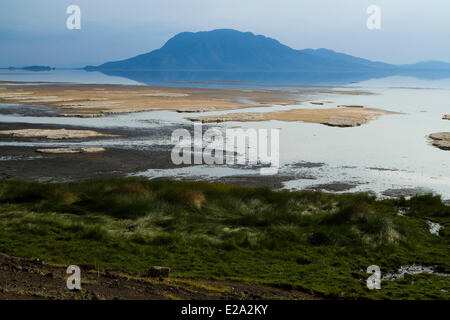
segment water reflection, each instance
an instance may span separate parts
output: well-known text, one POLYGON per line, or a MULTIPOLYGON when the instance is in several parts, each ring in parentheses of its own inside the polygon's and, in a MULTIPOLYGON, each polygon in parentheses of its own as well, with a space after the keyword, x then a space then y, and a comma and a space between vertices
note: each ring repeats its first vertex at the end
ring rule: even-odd
POLYGON ((369 72, 356 71, 352 72, 244 72, 190 71, 137 71, 115 70, 105 70, 103 71, 97 71, 109 76, 120 77, 148 85, 163 85, 178 86, 223 88, 236 87, 243 88, 250 87, 282 87, 297 86, 301 87, 322 86, 342 86, 371 79, 378 79, 398 75, 418 78, 419 79, 441 79, 450 78, 450 71, 436 71, 384 70, 369 72))

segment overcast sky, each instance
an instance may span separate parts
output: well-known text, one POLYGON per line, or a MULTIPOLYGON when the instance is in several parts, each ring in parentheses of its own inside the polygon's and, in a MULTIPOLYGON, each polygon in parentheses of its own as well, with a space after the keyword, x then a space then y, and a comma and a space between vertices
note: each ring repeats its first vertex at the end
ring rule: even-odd
POLYGON ((327 48, 365 58, 393 63, 411 63, 423 60, 442 60, 450 62, 450 1, 445 0, 251 0, 38 0, 0 0, 0 66, 21 66, 33 64, 74 67, 99 64, 108 61, 126 58, 159 48, 171 37, 182 31, 202 31, 223 28, 229 28, 266 35, 296 49, 313 48, 327 48), (66 25, 66 9, 71 3, 81 7, 81 30, 67 30, 66 25), (381 7, 381 30, 369 30, 366 26, 367 15, 366 10, 371 3, 381 7))

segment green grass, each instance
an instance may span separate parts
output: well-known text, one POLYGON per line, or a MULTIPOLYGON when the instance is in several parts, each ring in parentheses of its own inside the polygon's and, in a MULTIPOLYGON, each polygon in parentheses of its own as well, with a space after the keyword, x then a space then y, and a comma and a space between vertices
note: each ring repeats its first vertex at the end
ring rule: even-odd
POLYGON ((410 200, 379 200, 367 195, 335 195, 316 192, 276 192, 265 189, 242 188, 199 182, 149 181, 141 179, 126 179, 113 178, 61 184, 46 184, 18 181, 0 181, 0 251, 11 255, 28 258, 39 258, 49 263, 95 265, 99 270, 114 269, 144 274, 152 264, 171 267, 174 276, 216 279, 236 279, 293 286, 309 292, 335 298, 408 299, 449 299, 450 277, 423 274, 394 281, 383 281, 381 290, 368 290, 365 281, 369 275, 364 272, 368 266, 374 264, 381 267, 382 272, 392 272, 402 265, 417 264, 437 266, 440 272, 450 273, 450 207, 444 205, 439 197, 430 195, 414 197, 410 200), (429 234, 426 219, 438 222, 443 226, 440 237, 429 234), (397 206, 408 207, 410 211, 406 217, 397 216, 397 206))

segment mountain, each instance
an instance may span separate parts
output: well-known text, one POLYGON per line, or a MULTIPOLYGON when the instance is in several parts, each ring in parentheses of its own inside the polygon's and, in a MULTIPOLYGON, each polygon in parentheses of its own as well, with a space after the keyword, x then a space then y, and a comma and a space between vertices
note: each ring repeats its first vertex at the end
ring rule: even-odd
POLYGON ((390 70, 396 67, 386 63, 372 61, 325 49, 317 49, 295 50, 274 39, 248 32, 241 32, 229 29, 221 29, 205 32, 183 32, 170 39, 159 49, 124 60, 106 63, 96 67, 86 66, 85 70, 114 71, 140 71, 144 70, 185 71, 269 71, 298 72, 325 71, 329 72, 390 70))
POLYGON ((424 61, 415 64, 401 65, 398 67, 405 69, 417 71, 421 70, 424 71, 450 71, 450 63, 443 62, 439 61, 424 61))

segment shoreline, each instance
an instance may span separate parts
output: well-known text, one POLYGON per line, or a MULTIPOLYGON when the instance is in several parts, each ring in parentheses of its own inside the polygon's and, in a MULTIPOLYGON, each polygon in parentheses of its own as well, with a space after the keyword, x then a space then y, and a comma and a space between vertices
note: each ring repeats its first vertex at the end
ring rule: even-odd
MULTIPOLYGON (((54 139, 23 137, 14 137, 7 135, 0 135, 0 141, 5 143, 0 149, 0 179, 22 179, 34 181, 62 182, 69 181, 77 181, 91 178, 140 176, 137 174, 151 170, 162 170, 162 176, 154 176, 151 180, 160 179, 187 180, 220 182, 230 185, 249 187, 264 187, 275 190, 291 190, 284 183, 295 180, 318 182, 295 190, 318 190, 334 193, 360 193, 355 186, 364 185, 366 180, 354 181, 340 181, 336 180, 324 181, 315 168, 321 169, 326 163, 294 163, 286 167, 298 168, 298 170, 283 170, 276 176, 261 176, 253 172, 251 167, 247 174, 245 171, 234 173, 233 169, 241 169, 240 165, 226 166, 230 171, 229 175, 202 178, 200 170, 199 175, 193 174, 184 175, 189 171, 190 165, 175 166, 171 160, 172 145, 162 143, 167 140, 175 126, 164 126, 162 127, 137 129, 133 128, 107 128, 95 129, 101 136, 93 138, 54 139), (137 145, 126 145, 131 141, 139 141, 143 139, 162 141, 158 144, 141 146, 137 145), (64 148, 63 152, 68 152, 71 148, 73 153, 39 153, 39 149, 48 149, 53 150, 64 148), (82 152, 81 148, 104 148, 99 152, 82 152), (174 171, 172 176, 166 177, 172 169, 183 169, 179 171, 174 171), (6 145, 9 141, 20 145, 6 145), (96 141, 91 145, 90 141, 96 141)), ((26 128, 37 131, 44 130, 60 130, 62 125, 50 124, 0 123, 0 129, 19 130, 26 128)), ((384 193, 393 198, 412 195, 411 186, 395 186, 394 191, 387 189, 380 190, 380 196, 384 193)), ((68 129, 83 131, 90 128, 79 126, 63 126, 68 129)), ((371 189, 363 192, 371 194, 378 194, 371 189)), ((188 124, 184 129, 193 130, 188 124)), ((381 171, 390 169, 376 168, 381 171)))

